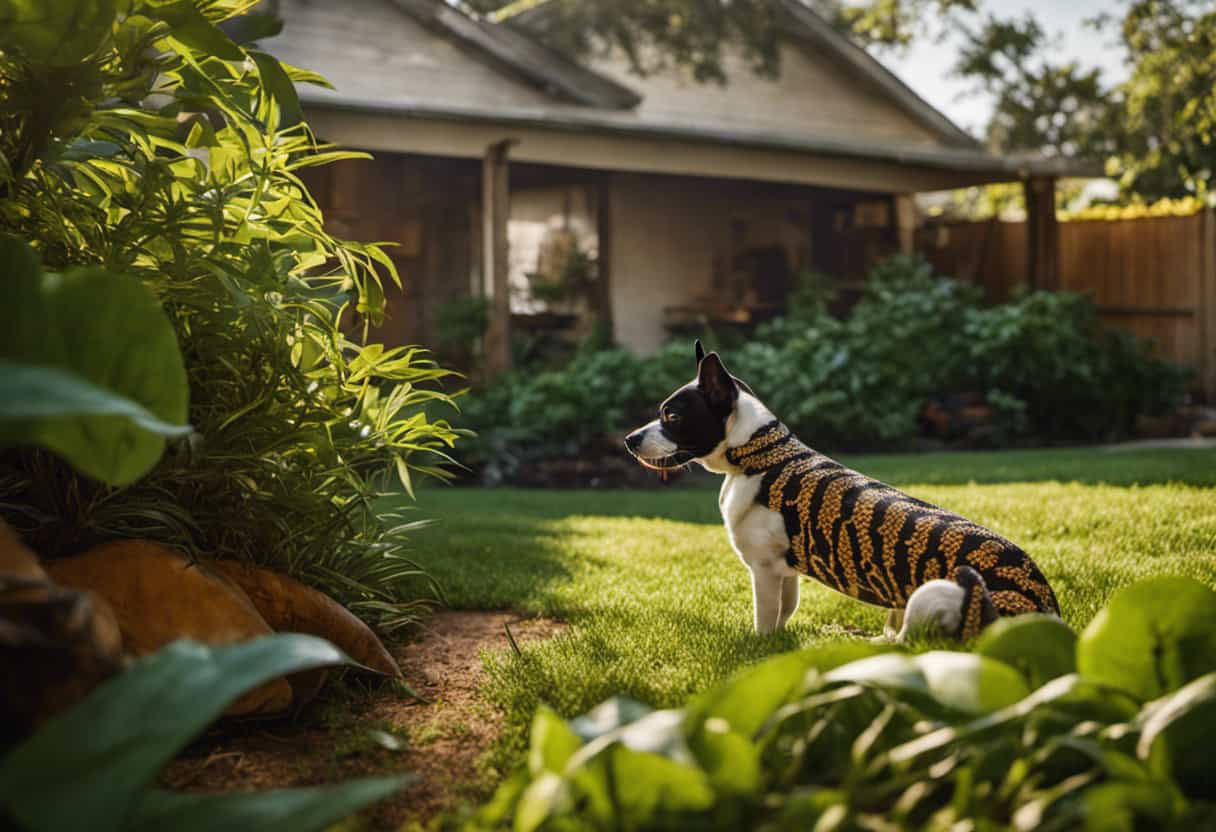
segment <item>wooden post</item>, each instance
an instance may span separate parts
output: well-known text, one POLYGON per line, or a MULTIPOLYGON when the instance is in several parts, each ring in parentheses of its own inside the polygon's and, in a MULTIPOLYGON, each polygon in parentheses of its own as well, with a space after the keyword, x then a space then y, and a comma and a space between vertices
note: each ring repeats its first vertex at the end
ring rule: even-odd
POLYGON ((612 242, 612 202, 611 197, 612 173, 605 173, 596 183, 597 260, 596 268, 597 282, 597 294, 596 301, 599 324, 606 328, 609 338, 614 340, 615 336, 611 286, 612 242))
POLYGON ((907 255, 915 254, 916 208, 913 194, 897 194, 893 196, 894 219, 900 253, 907 255))
POLYGON ((511 368, 510 316, 510 304, 507 227, 509 215, 509 177, 508 156, 513 140, 503 140, 487 147, 482 163, 482 270, 485 289, 490 301, 489 317, 483 340, 483 368, 486 377, 491 378, 511 368))
POLYGON ((1208 405, 1216 404, 1216 208, 1208 207, 1200 211, 1200 225, 1199 288, 1197 310, 1199 318, 1200 350, 1198 368, 1200 389, 1208 405))
POLYGON ((1027 235, 1028 251, 1026 280, 1029 288, 1053 291, 1060 288, 1059 269, 1059 231, 1055 208, 1055 177, 1032 177, 1023 183, 1027 217, 1027 235))

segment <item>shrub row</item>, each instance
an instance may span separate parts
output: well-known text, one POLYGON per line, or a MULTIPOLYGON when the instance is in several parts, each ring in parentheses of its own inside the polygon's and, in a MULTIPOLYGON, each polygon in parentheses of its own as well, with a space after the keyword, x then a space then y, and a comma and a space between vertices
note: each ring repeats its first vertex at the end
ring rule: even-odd
POLYGON ((932 651, 915 656, 865 643, 831 645, 775 657, 690 700, 683 710, 654 711, 632 700, 613 699, 569 723, 544 706, 535 715, 526 767, 504 783, 472 824, 474 828, 555 829, 956 829, 1210 829, 1216 821, 1216 778, 1208 757, 1216 735, 1216 592, 1189 578, 1155 578, 1118 593, 1078 639, 1058 618, 1036 615, 1000 620, 982 635, 973 652, 932 651))
MULTIPOLYGON (((936 275, 924 261, 898 255, 873 269, 863 296, 846 319, 830 316, 820 293, 804 289, 796 294, 786 315, 760 326, 751 339, 723 353, 728 366, 808 442, 831 447, 893 446, 918 435, 918 416, 930 395, 949 392, 981 393, 994 413, 991 440, 1106 441, 1128 434, 1139 414, 1161 414, 1179 406, 1185 394, 1188 372, 1152 356, 1148 343, 1126 333, 1102 328, 1090 298, 1070 293, 1024 292, 1005 304, 985 305, 977 286, 936 275)), ((465 422, 481 435, 467 459, 503 472, 527 459, 583 451, 605 434, 616 434, 651 414, 662 397, 695 374, 690 344, 672 343, 651 357, 639 358, 622 349, 582 350, 563 369, 521 369, 465 400, 465 422)))

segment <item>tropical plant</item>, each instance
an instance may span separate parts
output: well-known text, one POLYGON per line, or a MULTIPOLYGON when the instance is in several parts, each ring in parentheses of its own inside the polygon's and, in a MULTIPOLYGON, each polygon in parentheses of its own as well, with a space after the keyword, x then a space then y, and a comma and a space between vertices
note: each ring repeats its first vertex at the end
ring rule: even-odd
MULTIPOLYGON (((27 448, 6 452, 0 472, 0 507, 40 550, 51 555, 106 537, 149 537, 196 552, 244 558, 289 571, 335 594, 362 615, 390 626, 408 621, 420 573, 400 552, 408 517, 380 513, 377 500, 391 475, 410 493, 417 475, 444 476, 443 462, 459 432, 428 416, 427 406, 451 402, 437 384, 448 374, 419 349, 368 343, 368 328, 386 315, 385 286, 400 282, 380 245, 338 240, 325 231, 321 213, 298 176, 307 167, 359 156, 319 145, 303 121, 294 83, 326 83, 318 75, 281 63, 251 43, 237 44, 217 24, 253 10, 254 0, 5 0, 0 3, 0 228, 32 244, 49 273, 85 266, 136 279, 158 299, 173 322, 190 390, 189 420, 196 433, 174 444, 157 467, 141 481, 120 490, 78 475, 48 453, 27 448)), ((254 13, 229 28, 247 38, 274 33, 276 21, 254 13)), ((21 349, 34 354, 41 341, 28 341, 21 349)), ((75 315, 99 314, 80 305, 75 315)))
POLYGON ((404 787, 412 779, 408 774, 368 778, 331 786, 221 795, 180 793, 156 788, 153 781, 163 767, 244 692, 280 675, 322 667, 353 664, 349 658, 324 640, 305 635, 277 635, 238 645, 214 648, 187 641, 178 641, 135 663, 128 671, 104 684, 79 704, 45 724, 32 738, 0 758, 0 819, 7 827, 32 832, 85 829, 107 832, 122 830, 206 830, 226 828, 264 832, 320 830, 404 787))
POLYGON ((535 715, 526 767, 505 783, 472 823, 475 828, 566 829, 757 829, 950 829, 963 822, 970 828, 1060 829, 1204 828, 1216 821, 1216 787, 1207 753, 1216 737, 1216 592, 1189 578, 1154 578, 1120 591, 1079 638, 1055 617, 1026 616, 998 621, 983 634, 970 652, 937 651, 914 655, 860 643, 831 645, 783 655, 754 666, 676 710, 658 711, 619 697, 568 723, 543 706, 535 715))

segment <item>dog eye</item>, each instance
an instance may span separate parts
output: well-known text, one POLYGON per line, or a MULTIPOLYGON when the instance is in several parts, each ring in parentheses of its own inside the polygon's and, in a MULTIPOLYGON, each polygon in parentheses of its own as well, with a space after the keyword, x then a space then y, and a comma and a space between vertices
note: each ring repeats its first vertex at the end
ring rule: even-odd
POLYGON ((680 417, 678 413, 668 411, 663 413, 662 420, 669 423, 678 422, 680 417))

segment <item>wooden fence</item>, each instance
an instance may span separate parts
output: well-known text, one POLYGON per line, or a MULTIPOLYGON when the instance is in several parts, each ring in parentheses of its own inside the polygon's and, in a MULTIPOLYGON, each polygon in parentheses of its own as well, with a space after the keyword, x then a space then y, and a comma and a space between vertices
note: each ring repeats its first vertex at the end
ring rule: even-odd
MULTIPOLYGON (((1197 370, 1196 388, 1209 402, 1216 401, 1216 216, 1211 208, 1190 216, 1062 222, 1059 227, 1059 289, 1092 293, 1105 324, 1119 327, 1152 341, 1159 355, 1197 370)), ((1024 222, 981 221, 929 224, 916 231, 916 247, 942 273, 982 284, 992 301, 1003 301, 1014 287, 1027 281, 1027 229, 1024 222)))

